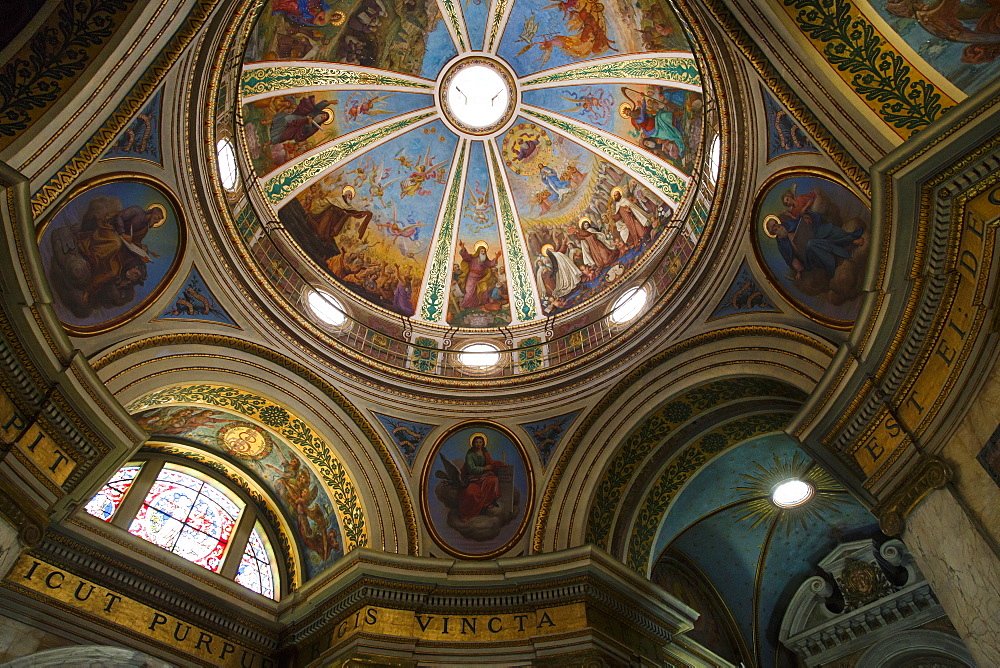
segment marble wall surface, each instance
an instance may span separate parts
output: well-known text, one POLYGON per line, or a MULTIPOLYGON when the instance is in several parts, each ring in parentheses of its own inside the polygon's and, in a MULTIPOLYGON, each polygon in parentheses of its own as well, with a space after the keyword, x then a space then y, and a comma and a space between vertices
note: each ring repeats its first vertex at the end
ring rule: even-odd
POLYGON ((1000 361, 994 367, 979 394, 972 403, 968 412, 941 455, 955 470, 954 484, 961 499, 986 533, 991 537, 995 550, 1000 544, 1000 488, 976 458, 1000 423, 1000 361))
POLYGON ((933 492, 916 507, 907 519, 903 539, 961 637, 980 666, 1000 666, 1000 598, 1000 559, 972 522, 956 498, 951 487, 933 492))

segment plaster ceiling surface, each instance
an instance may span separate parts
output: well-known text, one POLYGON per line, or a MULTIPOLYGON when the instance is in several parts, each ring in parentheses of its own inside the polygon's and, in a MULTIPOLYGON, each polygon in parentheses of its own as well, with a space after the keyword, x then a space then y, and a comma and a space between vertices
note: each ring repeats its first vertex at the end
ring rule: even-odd
MULTIPOLYGON (((245 257, 258 264, 259 275, 288 297, 283 280, 330 293, 351 322, 424 347, 415 353, 403 352, 394 366, 443 375, 437 354, 463 335, 506 351, 577 335, 585 348, 618 337, 626 324, 605 322, 624 292, 640 285, 649 296, 638 318, 685 282, 707 237, 708 209, 692 207, 696 193, 711 195, 718 172, 720 147, 706 110, 711 98, 690 32, 667 4, 582 1, 549 3, 540 0, 441 2, 426 0, 293 1, 264 3, 243 29, 237 123, 233 128, 256 220, 279 222, 265 249, 249 246, 245 257)), ((507 366, 510 376, 553 366, 551 350, 531 350, 507 366)), ((285 305, 315 319, 315 314, 293 297, 285 305)))
POLYGON ((714 586, 739 628, 758 665, 774 665, 782 613, 799 585, 813 573, 819 560, 838 543, 859 538, 883 538, 871 513, 808 457, 784 434, 771 434, 742 443, 705 465, 674 499, 659 530, 653 553, 654 560, 677 550, 693 561, 714 586), (808 481, 817 489, 814 497, 797 508, 781 509, 771 502, 770 494, 775 484, 792 477, 808 481))

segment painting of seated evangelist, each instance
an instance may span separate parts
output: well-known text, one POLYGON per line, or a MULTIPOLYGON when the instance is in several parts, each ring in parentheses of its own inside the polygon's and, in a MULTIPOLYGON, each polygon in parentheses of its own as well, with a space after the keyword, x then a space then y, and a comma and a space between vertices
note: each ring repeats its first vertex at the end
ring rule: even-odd
POLYGON ((530 477, 523 448, 510 432, 489 423, 467 423, 443 437, 434 448, 425 468, 423 498, 426 519, 437 542, 451 554, 470 557, 487 557, 502 552, 523 534, 530 511, 531 496, 530 477))
POLYGON ((118 180, 86 187, 65 203, 45 226, 39 238, 39 248, 45 272, 53 291, 55 312, 63 323, 73 331, 84 333, 101 330, 127 319, 152 302, 169 280, 181 256, 182 229, 172 197, 157 185, 133 180, 118 180))
POLYGON ((871 216, 869 208, 853 193, 838 182, 824 176, 784 173, 765 187, 759 205, 753 237, 761 260, 771 279, 790 301, 818 320, 837 326, 849 326, 858 315, 862 298, 862 284, 870 239, 871 216))

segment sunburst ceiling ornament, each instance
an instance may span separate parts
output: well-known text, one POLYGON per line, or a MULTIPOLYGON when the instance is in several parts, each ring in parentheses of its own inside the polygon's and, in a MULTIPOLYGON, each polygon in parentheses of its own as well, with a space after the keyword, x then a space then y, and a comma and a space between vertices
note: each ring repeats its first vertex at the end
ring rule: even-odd
POLYGON ((850 502, 848 494, 827 472, 803 455, 796 452, 790 460, 783 460, 775 455, 772 463, 766 466, 755 462, 755 472, 740 474, 746 484, 732 488, 740 494, 742 501, 746 502, 745 513, 738 519, 751 522, 752 528, 775 519, 784 526, 787 533, 795 523, 804 527, 807 520, 821 517, 830 512, 835 512, 838 506, 850 502), (802 485, 797 487, 798 503, 782 506, 775 502, 772 495, 778 486, 793 480, 802 485))

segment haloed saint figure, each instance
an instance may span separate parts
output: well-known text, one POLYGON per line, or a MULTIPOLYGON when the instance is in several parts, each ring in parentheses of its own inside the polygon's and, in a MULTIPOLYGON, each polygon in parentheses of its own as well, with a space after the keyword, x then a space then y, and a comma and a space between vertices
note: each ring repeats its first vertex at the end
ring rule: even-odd
POLYGON ((490 553, 512 540, 522 522, 526 485, 522 456, 508 435, 497 430, 483 428, 478 430, 466 429, 452 435, 441 444, 437 459, 440 466, 434 473, 435 478, 431 519, 439 535, 456 551, 473 555, 490 553))

